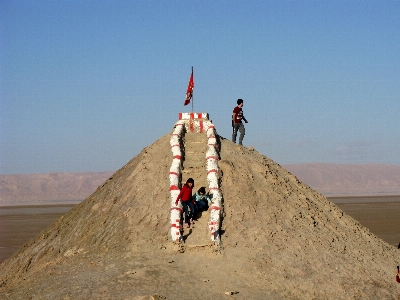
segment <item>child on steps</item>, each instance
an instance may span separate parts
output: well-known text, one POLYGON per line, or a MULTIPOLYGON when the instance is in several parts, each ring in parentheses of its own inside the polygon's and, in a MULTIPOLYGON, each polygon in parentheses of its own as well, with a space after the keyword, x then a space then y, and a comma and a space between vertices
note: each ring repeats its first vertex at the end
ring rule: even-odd
POLYGON ((192 190, 194 186, 194 180, 190 177, 186 182, 184 186, 182 188, 175 202, 175 205, 178 205, 178 202, 181 198, 182 205, 185 212, 185 219, 186 227, 189 228, 190 224, 194 224, 193 220, 194 210, 194 201, 192 198, 192 190), (188 209, 190 208, 190 214, 188 210, 188 209))
POLYGON ((205 187, 201 187, 193 196, 193 200, 195 201, 195 208, 196 212, 200 212, 208 210, 209 205, 211 202, 210 196, 206 194, 206 190, 205 187))

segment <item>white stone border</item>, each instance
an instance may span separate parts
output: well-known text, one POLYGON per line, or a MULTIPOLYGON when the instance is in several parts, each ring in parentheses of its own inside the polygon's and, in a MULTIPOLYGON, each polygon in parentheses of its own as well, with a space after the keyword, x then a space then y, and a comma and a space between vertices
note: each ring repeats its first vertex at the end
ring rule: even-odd
POLYGON ((181 151, 182 136, 184 127, 187 132, 192 132, 195 130, 198 132, 206 132, 208 149, 206 153, 206 158, 207 164, 206 168, 207 174, 207 179, 209 186, 209 190, 212 195, 212 200, 210 208, 210 215, 208 225, 209 227, 210 239, 218 244, 220 241, 220 228, 222 204, 222 194, 219 185, 219 166, 218 168, 219 151, 216 138, 216 131, 214 125, 208 120, 204 121, 180 120, 174 124, 174 130, 171 136, 170 143, 173 159, 170 169, 169 177, 170 183, 170 195, 171 199, 170 218, 171 227, 170 228, 170 237, 174 242, 178 242, 182 241, 181 227, 180 222, 182 211, 182 204, 174 205, 180 191, 179 186, 179 178, 181 177, 182 161, 182 149, 181 151))
POLYGON ((182 135, 184 131, 185 123, 184 121, 179 121, 175 124, 173 133, 171 134, 170 143, 173 158, 169 174, 170 186, 169 190, 170 190, 171 207, 170 210, 170 221, 171 225, 170 234, 171 239, 176 242, 180 242, 182 239, 180 221, 181 216, 182 212, 182 205, 179 201, 177 206, 175 203, 180 191, 179 186, 179 178, 181 177, 182 159, 182 152, 181 147, 182 135))
POLYGON ((206 158, 207 164, 206 168, 207 172, 207 179, 209 186, 209 190, 212 195, 212 201, 210 209, 210 213, 209 222, 208 221, 210 236, 211 240, 219 244, 220 240, 220 224, 222 205, 222 193, 219 187, 219 174, 220 174, 218 165, 219 153, 219 149, 217 144, 215 128, 211 121, 207 121, 207 131, 206 131, 208 142, 207 140, 208 149, 206 153, 206 158))
POLYGON ((186 132, 192 132, 203 133, 208 129, 207 125, 209 121, 197 120, 189 119, 191 120, 185 120, 185 124, 186 132))
POLYGON ((184 120, 197 119, 201 119, 208 120, 209 116, 208 113, 195 113, 191 112, 193 113, 179 113, 178 118, 179 116, 179 120, 184 120))

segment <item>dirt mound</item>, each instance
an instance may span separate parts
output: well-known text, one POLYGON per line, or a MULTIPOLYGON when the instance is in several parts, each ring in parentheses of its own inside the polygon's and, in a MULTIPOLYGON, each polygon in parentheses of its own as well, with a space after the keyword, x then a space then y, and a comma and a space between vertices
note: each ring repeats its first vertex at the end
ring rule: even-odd
POLYGON ((394 279, 395 268, 400 262, 400 252, 376 237, 320 194, 311 189, 277 164, 253 149, 240 146, 220 138, 220 149, 221 188, 224 196, 224 209, 221 230, 221 245, 194 247, 183 244, 179 245, 168 240, 170 199, 168 174, 172 159, 169 142, 170 136, 165 135, 138 155, 112 176, 89 197, 27 244, 0 266, 0 298, 19 299, 177 299, 221 299, 229 296, 238 299, 347 299, 352 298, 383 299, 400 299, 400 286, 394 279))

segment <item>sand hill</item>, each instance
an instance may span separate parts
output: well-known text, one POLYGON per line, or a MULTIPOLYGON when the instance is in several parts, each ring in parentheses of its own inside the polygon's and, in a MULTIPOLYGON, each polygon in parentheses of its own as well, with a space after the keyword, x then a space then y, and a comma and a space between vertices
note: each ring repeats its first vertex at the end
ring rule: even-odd
POLYGON ((0 298, 13 299, 268 299, 400 299, 400 285, 395 280, 395 267, 400 264, 400 251, 375 236, 323 196, 304 184, 278 164, 250 148, 243 147, 219 137, 220 161, 220 185, 223 196, 222 221, 220 231, 221 243, 217 245, 211 242, 197 246, 195 240, 199 234, 197 223, 184 232, 185 243, 177 244, 169 239, 170 223, 170 193, 169 176, 172 157, 169 133, 146 148, 97 189, 93 194, 27 244, 0 266, 0 298))

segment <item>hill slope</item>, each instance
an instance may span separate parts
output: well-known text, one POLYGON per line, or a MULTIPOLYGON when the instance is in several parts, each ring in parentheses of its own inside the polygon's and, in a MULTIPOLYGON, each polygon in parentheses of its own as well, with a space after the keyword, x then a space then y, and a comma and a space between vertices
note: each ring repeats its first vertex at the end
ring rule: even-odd
MULTIPOLYGON (((237 299, 345 299, 353 298, 376 299, 400 299, 400 287, 394 280, 395 267, 400 263, 400 252, 376 237, 320 194, 308 187, 276 163, 252 149, 243 147, 222 139, 219 166, 221 170, 221 187, 224 197, 224 209, 221 234, 222 247, 212 246, 192 247, 186 244, 178 245, 168 240, 170 205, 168 175, 172 158, 168 134, 147 148, 118 171, 89 197, 31 241, 0 266, 0 297, 14 299, 38 298, 43 299, 222 299, 226 297, 225 292, 238 292, 231 296, 237 299)), ((191 239, 191 231, 185 231, 185 238, 191 239)), ((196 231, 196 224, 191 230, 196 231)))

